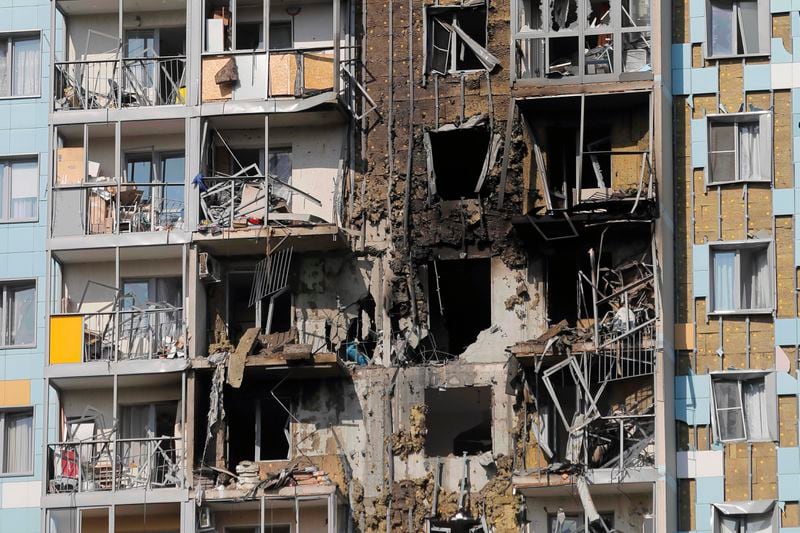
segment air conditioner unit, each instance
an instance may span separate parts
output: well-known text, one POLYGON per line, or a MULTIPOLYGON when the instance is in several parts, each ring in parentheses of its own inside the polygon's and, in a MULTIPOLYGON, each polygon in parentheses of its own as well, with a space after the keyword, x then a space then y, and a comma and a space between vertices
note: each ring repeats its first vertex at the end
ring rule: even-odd
POLYGON ((207 283, 218 283, 221 279, 221 267, 220 263, 206 252, 200 252, 198 255, 198 275, 201 280, 207 283))

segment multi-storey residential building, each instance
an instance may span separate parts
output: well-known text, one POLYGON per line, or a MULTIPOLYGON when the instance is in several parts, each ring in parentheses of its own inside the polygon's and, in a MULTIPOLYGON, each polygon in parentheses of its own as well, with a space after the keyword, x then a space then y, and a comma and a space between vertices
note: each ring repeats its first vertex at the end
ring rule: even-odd
POLYGON ((48 1, 13 2, 9 0, 0 2, 0 522, 0 529, 30 532, 40 532, 41 478, 46 465, 42 455, 44 409, 43 405, 43 366, 46 343, 44 313, 46 289, 46 225, 47 217, 46 190, 48 166, 47 94, 50 19, 48 1))
POLYGON ((798 481, 798 411, 797 407, 798 329, 797 276, 798 256, 796 192, 800 178, 798 132, 798 51, 800 27, 796 5, 779 2, 702 2, 676 2, 672 40, 672 87, 675 124, 675 181, 676 197, 675 408, 677 445, 678 531, 797 531, 800 526, 800 485, 798 481))
POLYGON ((44 340, 44 421, 51 434, 42 443, 42 529, 48 533, 126 532, 511 531, 673 531, 677 529, 672 383, 672 48, 661 44, 671 32, 671 4, 655 0, 463 2, 302 0, 54 0, 50 5, 49 132, 44 340))

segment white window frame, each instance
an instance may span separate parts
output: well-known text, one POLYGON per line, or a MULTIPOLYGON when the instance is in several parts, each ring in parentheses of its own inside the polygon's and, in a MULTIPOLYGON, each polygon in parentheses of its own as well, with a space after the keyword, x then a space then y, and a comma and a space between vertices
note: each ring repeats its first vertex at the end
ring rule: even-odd
POLYGON ((773 155, 772 151, 773 141, 773 126, 772 113, 768 111, 760 111, 756 112, 717 114, 707 115, 707 160, 705 176, 705 186, 713 186, 740 183, 772 183, 773 175, 773 155), (763 146, 768 146, 770 150, 765 150, 765 154, 769 159, 769 175, 764 179, 740 179, 740 153, 739 134, 740 124, 759 123, 759 143, 763 146), (712 125, 721 123, 733 123, 734 133, 734 179, 714 179, 711 168, 711 155, 717 153, 730 153, 730 150, 712 150, 712 125), (769 138, 761 140, 765 133, 769 138))
POLYGON ((37 29, 35 30, 23 30, 4 32, 0 32, 0 39, 7 39, 6 47, 7 45, 6 65, 8 74, 7 77, 7 95, 0 96, 0 100, 13 99, 36 98, 41 97, 42 91, 42 32, 37 29), (12 94, 14 80, 13 65, 13 41, 19 39, 29 39, 34 37, 38 43, 39 68, 36 79, 37 87, 37 91, 33 94, 16 95, 12 94))
POLYGON ((2 194, 0 194, 0 224, 26 223, 37 222, 39 217, 40 184, 39 182, 40 178, 39 174, 40 170, 38 155, 19 155, 10 157, 0 157, 0 177, 2 194), (35 179, 35 192, 36 190, 35 212, 32 217, 22 218, 13 218, 11 215, 12 207, 11 209, 12 198, 11 194, 12 180, 12 165, 15 163, 24 163, 27 162, 32 162, 36 164, 35 179))
MULTIPOLYGON (((709 244, 709 302, 707 314, 711 316, 726 315, 749 315, 772 314, 776 306, 776 290, 774 250, 773 240, 769 239, 754 239, 739 241, 720 241, 709 244), (749 248, 765 248, 767 254, 769 274, 769 291, 771 296, 769 307, 748 309, 739 307, 732 309, 716 309, 714 289, 714 255, 718 252, 736 252, 736 258, 734 268, 734 286, 741 288, 741 282, 740 251, 749 248)), ((733 296, 740 299, 739 292, 733 296)))
POLYGON ((744 370, 740 371, 733 371, 711 372, 712 426, 715 441, 724 443, 741 442, 776 442, 779 437, 779 430, 777 426, 778 409, 777 388, 777 377, 775 371, 755 371, 744 370), (749 435, 747 427, 748 414, 744 402, 742 382, 753 380, 763 381, 765 388, 764 394, 765 410, 767 411, 768 437, 755 439, 749 435), (724 411, 735 410, 741 410, 744 438, 721 439, 721 425, 719 415, 720 410, 724 411), (716 398, 715 383, 720 381, 737 382, 739 395, 739 407, 727 408, 718 408, 716 398))
POLYGON ((443 18, 448 14, 452 14, 449 22, 453 27, 458 26, 458 15, 460 9, 475 9, 482 6, 484 10, 484 33, 485 37, 483 46, 487 49, 488 41, 488 4, 461 7, 457 4, 450 6, 438 6, 434 5, 425 7, 424 12, 424 29, 425 33, 424 52, 424 67, 426 75, 438 74, 444 76, 462 73, 466 74, 486 71, 485 68, 457 69, 458 61, 456 52, 460 39, 455 32, 451 32, 447 58, 448 69, 445 73, 431 68, 432 55, 429 49, 433 47, 433 41, 429 45, 428 40, 433 38, 437 31, 447 31, 437 19, 443 18))
POLYGON ((20 472, 7 472, 5 462, 6 419, 7 415, 12 414, 29 413, 31 420, 31 432, 30 439, 32 443, 35 439, 35 410, 33 406, 20 406, 22 407, 6 408, 0 409, 0 478, 11 477, 23 477, 33 475, 35 457, 33 452, 35 447, 34 445, 29 452, 30 456, 31 470, 20 472))
MULTIPOLYGON (((771 28, 771 22, 770 3, 763 0, 756 0, 758 12, 759 50, 754 52, 737 53, 729 54, 714 54, 712 48, 712 33, 711 33, 713 22, 712 13, 712 9, 710 0, 705 0, 706 8, 706 39, 704 46, 705 58, 711 59, 764 56, 769 56, 771 52, 770 45, 772 33, 771 28)), ((732 33, 732 44, 734 49, 739 36, 741 20, 739 4, 740 0, 731 0, 735 20, 734 29, 732 33)))
POLYGON ((34 338, 32 343, 20 344, 6 344, 6 340, 8 336, 8 322, 7 318, 8 306, 8 287, 32 286, 34 290, 34 306, 38 306, 38 284, 36 279, 26 279, 12 279, 0 280, 0 349, 14 349, 35 348, 37 344, 37 330, 36 317, 38 313, 35 309, 34 316, 34 322, 33 326, 34 338))
MULTIPOLYGON (((780 508, 774 500, 750 500, 752 501, 729 502, 712 504, 712 533, 721 533, 721 525, 723 517, 734 517, 738 519, 749 517, 758 517, 762 520, 768 518, 771 523, 771 527, 770 531, 779 531, 780 527, 780 508)), ((746 533, 746 523, 739 525, 739 533, 746 533)))

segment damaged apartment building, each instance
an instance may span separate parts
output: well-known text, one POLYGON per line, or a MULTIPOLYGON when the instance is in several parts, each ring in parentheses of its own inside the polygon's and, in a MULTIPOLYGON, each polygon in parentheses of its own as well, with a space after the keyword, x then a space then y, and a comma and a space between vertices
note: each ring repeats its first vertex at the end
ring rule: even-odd
MULTIPOLYGON (((682 113, 684 101, 673 93, 675 50, 660 43, 673 31, 672 3, 655 0, 388 0, 55 0, 50 3, 49 152, 47 187, 47 268, 41 289, 46 313, 42 460, 41 533, 137 532, 218 533, 381 532, 499 533, 676 531, 685 486, 676 479, 672 405, 673 106, 682 113)), ((770 99, 759 98, 747 118, 767 116, 770 99)))

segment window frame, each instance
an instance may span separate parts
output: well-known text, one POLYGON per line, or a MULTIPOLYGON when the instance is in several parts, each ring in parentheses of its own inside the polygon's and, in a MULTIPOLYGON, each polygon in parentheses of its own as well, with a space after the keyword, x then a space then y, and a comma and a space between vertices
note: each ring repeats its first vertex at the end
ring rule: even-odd
POLYGON ((34 452, 35 446, 32 446, 29 452, 30 458, 31 469, 23 472, 6 472, 5 457, 6 425, 6 417, 10 414, 30 413, 31 425, 30 439, 32 443, 35 439, 35 408, 31 405, 24 405, 24 406, 4 408, 0 408, 0 478, 21 477, 26 477, 34 475, 35 465, 35 457, 34 452))
POLYGON ((430 32, 429 27, 434 29, 438 18, 450 14, 451 16, 450 24, 456 27, 459 11, 463 10, 483 8, 484 12, 484 48, 488 49, 488 2, 476 5, 430 5, 425 7, 423 11, 424 44, 423 51, 423 61, 424 75, 429 76, 435 75, 445 76, 486 72, 486 67, 465 69, 458 69, 456 55, 453 51, 459 40, 455 32, 451 32, 447 58, 448 69, 445 73, 432 69, 431 63, 433 56, 430 50, 433 46, 432 42, 429 46, 428 39, 432 39, 435 32, 430 32))
MULTIPOLYGON (((752 57, 769 57, 771 54, 771 39, 772 35, 771 20, 771 15, 769 2, 755 0, 757 7, 759 37, 759 51, 750 53, 718 54, 713 54, 713 50, 711 47, 712 37, 711 32, 713 24, 711 0, 705 0, 706 29, 705 42, 703 43, 704 57, 707 59, 718 59, 752 57), (762 47, 765 48, 762 52, 762 47)), ((738 15, 738 3, 742 0, 730 0, 736 13, 734 17, 736 21, 734 28, 733 40, 736 41, 739 36, 739 25, 740 19, 738 15)))
POLYGON ((34 293, 34 306, 38 306, 38 280, 35 278, 19 278, 17 279, 0 279, 0 350, 15 349, 25 349, 36 348, 38 339, 37 330, 37 319, 38 312, 34 308, 33 338, 33 342, 24 344, 6 344, 7 332, 7 328, 8 294, 7 289, 14 286, 19 287, 32 286, 34 293))
POLYGON ((769 158, 769 175, 767 179, 739 179, 740 169, 740 161, 739 140, 740 124, 754 122, 759 124, 759 139, 763 133, 760 127, 768 125, 767 131, 768 139, 763 141, 773 147, 774 125, 772 113, 767 110, 737 113, 710 114, 706 116, 707 140, 707 160, 704 175, 704 179, 706 187, 744 183, 765 184, 772 184, 774 176, 774 164, 772 150, 766 151, 769 158), (727 123, 734 123, 734 179, 715 180, 711 168, 711 155, 718 153, 730 153, 730 150, 712 150, 712 124, 727 123))
POLYGON ((777 427, 778 413, 777 378, 775 370, 728 370, 711 372, 711 401, 712 415, 711 420, 713 440, 724 444, 740 442, 756 443, 761 442, 779 442, 779 428, 777 427), (714 384, 720 381, 738 381, 739 402, 742 415, 744 438, 722 439, 720 432, 721 426, 718 415, 720 410, 731 410, 736 408, 718 408, 714 384), (764 383, 764 409, 768 412, 767 420, 768 434, 766 438, 751 438, 747 428, 748 413, 745 405, 743 393, 743 382, 753 381, 758 379, 764 383))
POLYGON ((40 163, 38 155, 34 154, 21 154, 19 155, 0 157, 0 224, 13 224, 38 222, 39 218, 40 185, 40 163), (14 163, 29 163, 31 162, 35 163, 35 191, 34 214, 32 217, 20 218, 15 218, 4 216, 7 212, 10 216, 12 209, 12 195, 11 190, 13 177, 11 171, 12 167, 14 163))
MULTIPOLYGON (((749 516, 758 517, 762 520, 766 518, 771 522, 772 530, 778 531, 780 524, 780 508, 775 500, 750 500, 748 501, 718 503, 712 504, 712 511, 711 516, 712 524, 712 531, 720 531, 723 517, 735 517, 738 521, 749 516), (725 508, 732 509, 738 511, 734 513, 725 512, 725 508), (749 509, 749 512, 739 512, 741 509, 749 509)), ((739 527, 740 531, 746 531, 746 522, 743 529, 740 521, 739 527)))
POLYGON ((595 82, 652 80, 654 76, 653 71, 653 55, 651 51, 650 70, 624 72, 623 45, 625 36, 638 33, 649 33, 652 47, 653 31, 653 2, 649 0, 649 24, 640 26, 627 26, 622 23, 622 0, 611 2, 611 23, 607 26, 589 27, 586 22, 588 13, 586 6, 591 0, 577 0, 577 27, 572 29, 564 29, 552 32, 548 27, 550 8, 553 0, 542 0, 543 21, 542 29, 520 28, 520 14, 524 0, 512 0, 511 7, 510 78, 511 84, 534 85, 578 84, 595 82), (529 76, 522 78, 518 62, 518 47, 522 47, 526 41, 545 40, 542 44, 545 64, 549 63, 548 59, 551 39, 572 38, 578 40, 578 74, 574 76, 564 76, 560 78, 548 78, 544 75, 537 77, 529 76), (585 51, 586 37, 613 34, 612 45, 614 52, 613 73, 595 74, 586 74, 585 51))
MULTIPOLYGON (((613 511, 598 512, 599 516, 610 530, 614 530, 615 516, 615 512, 613 511)), ((582 527, 586 520, 583 512, 579 512, 565 512, 565 519, 574 521, 582 527)), ((553 513, 547 512, 547 531, 556 531, 556 529, 550 526, 557 520, 557 513, 553 513)))
POLYGON ((7 53, 6 57, 7 77, 7 95, 0 95, 0 101, 14 99, 27 99, 40 98, 42 94, 42 31, 39 29, 30 29, 28 30, 16 30, 0 32, 0 39, 6 39, 7 53), (37 90, 34 94, 28 94, 16 95, 12 94, 14 81, 13 68, 13 40, 35 38, 38 44, 37 49, 39 60, 39 71, 36 76, 37 90))
POLYGON ((765 315, 773 314, 776 308, 776 282, 774 241, 770 239, 749 239, 734 241, 716 241, 708 244, 709 250, 708 270, 709 274, 708 287, 708 303, 707 316, 765 315), (770 303, 769 307, 747 309, 743 308, 725 309, 716 309, 714 289, 714 255, 718 252, 735 252, 736 256, 734 268, 734 285, 741 288, 741 281, 739 277, 741 273, 740 260, 740 251, 749 248, 766 248, 769 273, 769 278, 770 303))

